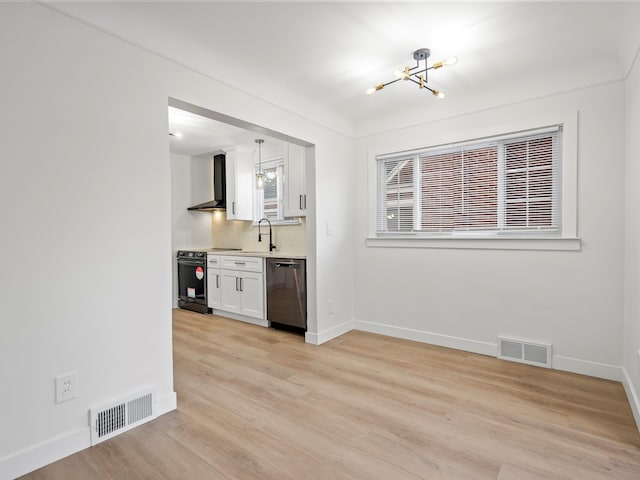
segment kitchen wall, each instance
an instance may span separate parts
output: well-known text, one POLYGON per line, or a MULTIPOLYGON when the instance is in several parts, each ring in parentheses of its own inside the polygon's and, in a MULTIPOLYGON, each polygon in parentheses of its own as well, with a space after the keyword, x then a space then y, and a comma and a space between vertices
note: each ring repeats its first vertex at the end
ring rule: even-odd
POLYGON ((318 340, 323 332, 336 333, 352 319, 353 200, 349 186, 353 184, 353 142, 339 124, 325 126, 304 116, 284 110, 71 19, 39 3, 0 3, 0 62, 3 66, 0 126, 3 136, 4 169, 0 179, 0 211, 3 251, 26 253, 6 255, 0 280, 0 303, 3 307, 0 341, 0 378, 4 386, 0 416, 0 479, 13 478, 89 446, 88 410, 94 406, 146 386, 153 386, 159 415, 177 406, 173 385, 171 306, 172 238, 171 174, 167 128, 167 98, 172 97, 301 139, 315 145, 315 156, 307 161, 308 204, 307 235, 310 340, 318 340), (54 398, 54 376, 73 371, 78 372, 79 397, 56 405, 54 398), (332 222, 332 236, 317 227, 332 222), (333 300, 331 312, 326 307, 329 299, 333 300), (336 170, 343 175, 334 182, 336 170))
POLYGON ((625 102, 626 108, 626 152, 625 191, 626 195, 625 228, 625 258, 624 325, 624 376, 625 386, 637 424, 640 425, 640 206, 640 195, 638 191, 640 184, 640 139, 638 135, 640 128, 640 62, 636 54, 635 64, 626 80, 625 102))
POLYGON ((624 160, 624 82, 614 82, 523 102, 471 112, 402 129, 395 129, 361 138, 356 141, 357 180, 356 225, 355 324, 356 328, 494 355, 498 335, 553 344, 553 367, 607 378, 621 379, 623 314, 623 250, 624 160), (375 203, 374 184, 375 175, 374 154, 417 148, 451 135, 475 138, 476 133, 491 127, 508 132, 529 120, 557 113, 557 118, 579 116, 577 124, 577 224, 581 247, 579 251, 493 250, 478 248, 390 248, 367 246, 366 238, 372 234, 375 203))
MULTIPOLYGON (((250 221, 242 221, 226 220, 225 211, 211 213, 211 229, 212 247, 229 247, 252 251, 268 251, 269 242, 268 238, 269 226, 266 222, 262 223, 261 230, 263 234, 262 242, 258 242, 258 228, 250 221)), ((273 236, 273 242, 276 246, 276 252, 292 255, 306 255, 306 219, 302 217, 299 224, 291 225, 274 225, 272 230, 273 236)))
MULTIPOLYGON (((211 244, 211 215, 207 213, 188 211, 188 207, 211 200, 211 160, 170 153, 170 159, 172 186, 171 190, 172 212, 172 256, 175 260, 177 251, 193 248, 208 248, 211 244)), ((173 306, 177 308, 177 273, 176 262, 172 261, 173 282, 172 291, 173 306)))

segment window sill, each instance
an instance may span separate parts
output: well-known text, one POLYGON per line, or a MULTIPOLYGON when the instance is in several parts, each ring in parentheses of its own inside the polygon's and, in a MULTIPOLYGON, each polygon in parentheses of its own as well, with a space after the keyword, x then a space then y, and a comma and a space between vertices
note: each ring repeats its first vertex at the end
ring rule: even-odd
POLYGON ((445 238, 405 237, 401 238, 395 237, 368 237, 366 241, 366 247, 401 248, 425 248, 448 249, 478 249, 501 250, 536 250, 559 251, 581 251, 581 240, 577 238, 548 238, 514 237, 476 238, 469 237, 445 238))
MULTIPOLYGON (((295 219, 285 220, 277 220, 271 221, 271 225, 275 227, 276 226, 297 225, 301 223, 299 218, 293 218, 295 219)), ((252 225, 254 227, 258 227, 258 222, 253 220, 252 225)), ((264 222, 262 225, 262 227, 268 226, 268 223, 264 222)))

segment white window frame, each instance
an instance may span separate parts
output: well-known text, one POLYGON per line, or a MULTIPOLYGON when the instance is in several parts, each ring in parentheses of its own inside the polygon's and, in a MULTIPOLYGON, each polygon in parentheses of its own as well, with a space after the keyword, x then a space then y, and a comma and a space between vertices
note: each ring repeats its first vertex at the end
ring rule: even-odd
MULTIPOLYGON (((486 126, 475 128, 447 130, 447 121, 442 121, 442 125, 439 129, 432 124, 429 136, 431 147, 443 146, 452 143, 460 143, 470 140, 502 136, 510 132, 516 136, 522 132, 560 125, 563 127, 563 138, 560 155, 561 159, 557 178, 560 183, 559 216, 559 231, 553 236, 543 236, 527 231, 508 234, 492 235, 468 233, 455 235, 427 235, 387 234, 380 236, 376 234, 376 225, 377 201, 376 190, 378 158, 393 155, 409 155, 415 152, 424 150, 430 146, 418 145, 406 147, 408 142, 406 137, 398 136, 397 140, 390 142, 383 139, 370 146, 367 154, 368 172, 369 224, 366 245, 370 247, 415 248, 460 248, 483 249, 528 250, 580 250, 581 245, 577 230, 577 185, 578 153, 577 142, 578 112, 559 109, 555 112, 510 112, 500 119, 500 115, 494 114, 491 123, 485 121, 486 126)), ((526 110, 531 107, 519 107, 511 110, 526 110)))
MULTIPOLYGON (((277 187, 278 197, 277 195, 278 215, 283 218, 276 220, 270 220, 272 225, 292 225, 301 223, 299 218, 290 218, 284 217, 284 191, 286 181, 285 174, 285 162, 283 156, 268 159, 261 162, 262 171, 273 168, 278 169, 277 182, 277 187)), ((257 226, 260 219, 264 217, 264 190, 257 189, 254 185, 255 192, 254 199, 255 199, 253 225, 257 226)), ((254 177, 259 172, 260 164, 255 162, 254 167, 254 177)))

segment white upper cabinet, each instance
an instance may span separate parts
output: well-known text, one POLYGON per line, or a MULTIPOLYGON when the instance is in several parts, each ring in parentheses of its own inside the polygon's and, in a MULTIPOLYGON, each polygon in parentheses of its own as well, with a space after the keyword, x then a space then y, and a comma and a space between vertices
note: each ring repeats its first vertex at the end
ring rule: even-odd
POLYGON ((253 220, 253 189, 254 185, 253 176, 253 150, 241 148, 235 148, 226 151, 226 187, 227 219, 232 220, 253 220))
POLYGON ((283 193, 284 207, 284 217, 297 217, 306 216, 307 201, 306 188, 305 163, 305 147, 289 143, 285 149, 285 188, 283 193))

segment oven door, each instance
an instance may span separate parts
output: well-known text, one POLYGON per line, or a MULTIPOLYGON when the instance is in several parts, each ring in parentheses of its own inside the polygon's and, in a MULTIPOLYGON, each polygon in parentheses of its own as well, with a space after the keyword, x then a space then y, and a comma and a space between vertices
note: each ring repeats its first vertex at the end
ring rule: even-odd
POLYGON ((177 261, 178 265, 178 294, 180 301, 207 305, 206 293, 207 289, 206 280, 206 264, 203 260, 187 259, 183 259, 179 258, 177 261))

